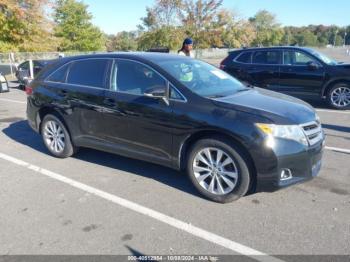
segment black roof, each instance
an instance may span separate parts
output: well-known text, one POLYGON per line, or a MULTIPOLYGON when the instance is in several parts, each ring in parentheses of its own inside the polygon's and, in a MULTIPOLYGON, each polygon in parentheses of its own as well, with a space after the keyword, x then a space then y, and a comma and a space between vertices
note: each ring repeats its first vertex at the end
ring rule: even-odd
POLYGON ((155 63, 160 62, 172 60, 175 60, 187 58, 189 57, 180 56, 176 54, 161 53, 153 52, 111 52, 109 53, 104 53, 87 55, 83 55, 68 57, 57 59, 57 60, 66 62, 74 60, 93 58, 128 58, 142 61, 147 60, 155 63))
POLYGON ((48 76, 52 71, 65 64, 70 62, 82 59, 97 58, 120 58, 136 60, 144 63, 159 66, 158 64, 165 61, 191 59, 190 57, 180 56, 176 54, 145 52, 110 52, 108 53, 104 53, 84 55, 74 56, 59 58, 54 60, 46 66, 45 70, 41 70, 41 74, 37 75, 37 79, 44 78, 48 76))
POLYGON ((231 52, 244 51, 250 51, 267 50, 284 49, 307 51, 311 51, 312 49, 307 47, 291 46, 274 46, 270 47, 257 47, 247 48, 234 50, 231 52))

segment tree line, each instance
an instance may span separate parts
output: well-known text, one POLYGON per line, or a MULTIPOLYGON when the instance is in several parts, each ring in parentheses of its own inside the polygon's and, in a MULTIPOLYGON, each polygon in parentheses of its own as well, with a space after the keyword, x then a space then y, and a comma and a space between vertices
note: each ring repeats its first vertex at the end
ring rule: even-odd
POLYGON ((195 43, 195 48, 205 48, 216 47, 235 48, 253 46, 289 45, 312 46, 322 46, 331 45, 338 46, 350 44, 350 26, 345 27, 318 25, 312 25, 300 27, 287 26, 283 27, 278 23, 275 15, 265 10, 261 10, 249 19, 243 19, 233 11, 226 9, 222 6, 224 0, 155 0, 153 6, 146 7, 145 17, 141 18, 137 30, 120 32, 115 35, 107 35, 92 23, 92 14, 88 12, 88 6, 81 1, 73 0, 0 0, 0 52, 69 51, 85 51, 146 50, 157 47, 166 47, 172 50, 180 49, 184 37, 192 37, 195 43))

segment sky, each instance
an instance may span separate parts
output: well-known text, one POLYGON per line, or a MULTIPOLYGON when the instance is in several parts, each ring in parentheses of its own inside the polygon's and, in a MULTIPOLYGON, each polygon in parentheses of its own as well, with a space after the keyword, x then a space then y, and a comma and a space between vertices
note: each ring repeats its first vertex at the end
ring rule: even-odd
MULTIPOLYGON (((258 10, 265 9, 276 15, 278 22, 285 26, 288 25, 299 26, 313 24, 319 24, 330 25, 334 24, 339 26, 350 25, 350 0, 224 0, 223 7, 233 10, 240 15, 241 18, 248 18, 253 16, 258 10)), ((137 29, 137 25, 141 23, 140 18, 146 16, 146 6, 152 6, 155 0, 82 0, 85 4, 89 5, 89 10, 93 16, 93 23, 102 29, 105 33, 112 34, 122 31, 129 31, 137 29)))

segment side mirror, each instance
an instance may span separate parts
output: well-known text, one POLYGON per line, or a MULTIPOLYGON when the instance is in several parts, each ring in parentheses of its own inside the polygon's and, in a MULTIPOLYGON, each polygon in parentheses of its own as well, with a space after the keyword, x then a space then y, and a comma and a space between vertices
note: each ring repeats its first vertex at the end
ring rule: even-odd
POLYGON ((309 61, 307 64, 307 65, 310 71, 311 70, 316 70, 320 67, 318 63, 317 65, 317 63, 313 61, 309 61))
POLYGON ((153 87, 146 90, 145 89, 144 95, 148 97, 158 98, 162 98, 166 97, 166 88, 164 87, 158 86, 160 87, 153 87))
POLYGON ((159 99, 163 100, 165 104, 169 106, 169 101, 167 97, 167 88, 164 86, 157 86, 155 87, 150 88, 146 90, 145 89, 144 95, 147 97, 156 98, 154 99, 159 99))

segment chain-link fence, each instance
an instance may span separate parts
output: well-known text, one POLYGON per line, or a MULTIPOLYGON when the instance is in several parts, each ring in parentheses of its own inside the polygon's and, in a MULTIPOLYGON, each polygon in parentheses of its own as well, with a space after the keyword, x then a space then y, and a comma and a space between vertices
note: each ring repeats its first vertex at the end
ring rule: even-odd
MULTIPOLYGON (((68 56, 83 55, 88 54, 105 53, 103 52, 66 52, 62 53, 58 52, 19 52, 12 55, 9 53, 0 53, 0 70, 6 75, 11 73, 11 64, 12 66, 12 73, 14 70, 14 66, 31 59, 34 60, 41 60, 56 59, 61 55, 68 56)), ((222 49, 215 48, 211 49, 207 49, 195 50, 194 53, 195 57, 198 59, 204 60, 214 65, 218 65, 222 59, 226 57, 228 52, 233 49, 222 49)), ((339 61, 350 63, 350 46, 345 47, 340 47, 318 48, 314 48, 328 56, 333 58, 339 61)), ((176 53, 176 51, 171 51, 171 53, 176 53)))
POLYGON ((59 52, 15 52, 17 53, 13 53, 12 58, 14 59, 11 59, 11 54, 9 53, 0 53, 0 63, 8 63, 12 62, 18 64, 31 59, 34 60, 44 60, 55 59, 59 57, 60 55, 64 54, 64 56, 68 56, 83 55, 90 54, 103 53, 101 52, 63 52, 65 53, 59 52))
MULTIPOLYGON (((55 59, 59 57, 60 55, 64 54, 64 56, 68 56, 83 55, 90 54, 103 53, 105 52, 63 52, 65 53, 59 52, 19 52, 13 53, 12 60, 10 53, 0 53, 0 63, 8 63, 12 62, 18 64, 24 61, 31 60, 29 59, 36 60, 42 60, 55 59)), ((199 50, 195 50, 194 53, 195 57, 199 59, 214 58, 221 58, 226 56, 229 50, 230 49, 203 49, 199 50)), ((171 51, 171 53, 176 53, 176 51, 171 51)))
MULTIPOLYGON (((63 52, 65 53, 55 52, 18 52, 13 54, 13 58, 14 58, 13 62, 18 64, 22 62, 30 59, 35 60, 39 60, 56 59, 62 54, 65 56, 83 55, 88 54, 105 53, 103 52, 63 52)), ((346 61, 350 61, 350 46, 346 47, 314 48, 329 56, 341 61, 345 59, 346 61)), ((211 49, 205 49, 195 50, 194 53, 195 57, 199 59, 219 59, 224 58, 231 49, 222 49, 215 48, 211 49)), ((9 53, 0 53, 0 63, 10 63, 11 57, 9 53)), ((172 51, 172 53, 176 53, 176 51, 172 51)))

